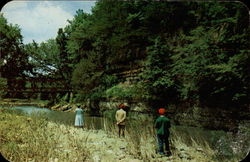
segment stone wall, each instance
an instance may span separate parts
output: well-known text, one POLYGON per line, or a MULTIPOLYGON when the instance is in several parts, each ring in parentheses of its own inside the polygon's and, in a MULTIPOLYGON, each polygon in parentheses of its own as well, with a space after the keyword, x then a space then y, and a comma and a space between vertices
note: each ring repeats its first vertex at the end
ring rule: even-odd
POLYGON ((138 82, 141 78, 140 78, 138 74, 142 72, 144 70, 143 66, 142 68, 135 69, 127 71, 125 71, 118 73, 112 74, 114 75, 121 79, 122 79, 126 80, 122 83, 126 83, 129 84, 138 82))

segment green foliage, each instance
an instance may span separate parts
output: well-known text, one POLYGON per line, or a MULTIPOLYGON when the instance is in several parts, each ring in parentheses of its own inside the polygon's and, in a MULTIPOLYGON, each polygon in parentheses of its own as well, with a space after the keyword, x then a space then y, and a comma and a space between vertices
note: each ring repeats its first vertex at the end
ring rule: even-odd
POLYGON ((240 3, 214 2, 192 2, 142 1, 114 1, 100 0, 92 10, 91 14, 84 13, 81 9, 77 11, 74 17, 64 29, 59 29, 56 39, 38 44, 34 42, 25 46, 23 50, 20 44, 21 40, 20 29, 16 26, 8 25, 6 20, 1 16, 0 22, 1 34, 1 71, 5 76, 10 68, 10 64, 2 65, 5 58, 8 62, 14 61, 16 69, 12 76, 21 76, 29 61, 28 71, 37 77, 39 69, 56 78, 62 78, 67 83, 67 87, 73 86, 78 92, 77 99, 85 99, 90 98, 96 100, 107 97, 112 98, 146 99, 149 103, 157 103, 161 105, 172 104, 181 102, 200 103, 209 106, 225 106, 248 105, 250 100, 249 47, 249 16, 247 8, 240 3), (140 75, 141 80, 133 85, 119 84, 125 80, 118 77, 123 71, 135 70, 143 67, 144 71, 140 75), (24 52, 26 57, 20 57, 24 52), (27 54, 31 60, 27 61, 27 54))
POLYGON ((88 20, 90 16, 82 11, 83 10, 77 10, 73 20, 69 21, 68 21, 70 25, 66 26, 65 28, 65 32, 68 37, 67 38, 67 42, 66 49, 68 54, 69 60, 71 60, 73 65, 74 64, 79 63, 79 61, 81 58, 86 56, 86 51, 91 49, 92 47, 92 42, 93 36, 88 33, 89 29, 91 28, 91 24, 90 20, 88 20))
POLYGON ((177 84, 171 77, 170 68, 171 63, 172 63, 170 59, 171 53, 170 49, 166 43, 163 42, 166 42, 159 37, 155 39, 155 44, 147 49, 148 50, 148 54, 146 62, 146 68, 142 75, 143 80, 142 83, 146 88, 148 92, 151 97, 149 98, 152 100, 156 100, 160 104, 166 104, 171 102, 171 101, 174 97, 178 97, 177 94, 177 89, 178 85, 177 84))
POLYGON ((99 84, 100 84, 104 73, 100 67, 101 65, 98 53, 94 52, 90 52, 88 55, 88 59, 82 59, 80 63, 76 65, 76 67, 73 73, 72 82, 72 83, 76 88, 81 90, 82 92, 87 94, 88 93, 92 91, 93 91, 93 89, 97 88, 99 84), (81 87, 85 87, 84 89, 81 87))
POLYGON ((118 82, 118 77, 114 75, 109 75, 107 74, 103 76, 103 82, 106 86, 107 87, 111 87, 112 86, 118 82))
POLYGON ((125 84, 117 84, 107 89, 106 88, 105 94, 104 94, 106 98, 113 99, 124 100, 122 99, 135 100, 147 100, 151 97, 150 96, 146 90, 144 86, 138 83, 132 84, 127 84, 123 83, 125 84))
MULTIPOLYGON (((172 57, 173 63, 172 74, 182 83, 181 98, 196 100, 208 105, 214 104, 223 106, 230 105, 233 103, 239 103, 238 101, 246 97, 248 92, 243 87, 243 83, 240 78, 249 74, 243 73, 239 74, 235 68, 234 68, 237 64, 233 61, 243 57, 242 51, 246 54, 247 53, 246 42, 245 42, 229 51, 227 48, 228 43, 232 43, 230 39, 227 38, 227 30, 223 25, 220 27, 213 27, 207 28, 200 26, 190 32, 190 35, 182 36, 181 42, 183 42, 181 46, 175 50, 175 53, 172 57)), ((240 32, 241 37, 245 41, 248 37, 244 37, 240 32)), ((249 58, 245 54, 244 59, 249 58)), ((248 35, 247 31, 244 35, 248 35)))
POLYGON ((74 19, 66 30, 69 36, 68 47, 68 51, 74 51, 75 59, 79 56, 83 60, 75 66, 72 83, 79 87, 85 87, 80 91, 91 96, 89 93, 93 93, 95 97, 134 98, 142 98, 163 104, 174 103, 180 101, 200 102, 207 105, 214 104, 229 105, 232 103, 246 103, 249 96, 249 75, 246 70, 250 68, 246 63, 249 58, 246 54, 249 53, 249 31, 247 23, 241 20, 248 21, 248 16, 246 8, 239 3, 209 2, 189 2, 176 3, 148 1, 128 1, 116 3, 113 1, 108 1, 103 0, 97 2, 91 15, 78 11, 74 19), (141 66, 145 66, 145 70, 141 75, 142 80, 136 85, 126 86, 122 84, 115 85, 121 80, 112 78, 114 73, 136 68, 141 66), (137 59, 145 60, 144 65, 135 63, 137 59), (135 96, 140 93, 141 97, 135 96))
MULTIPOLYGON (((24 88, 24 82, 19 82, 17 83, 12 81, 13 78, 21 77, 25 76, 25 72, 27 71, 29 65, 28 64, 28 55, 24 52, 24 48, 22 42, 22 37, 20 28, 16 25, 8 24, 7 20, 4 18, 2 14, 0 14, 0 76, 4 78, 7 78, 7 82, 8 90, 19 90, 24 88)), ((6 93, 7 98, 8 97, 23 97, 22 94, 15 92, 6 93)))
POLYGON ((66 46, 67 44, 67 37, 65 31, 64 32, 62 28, 59 28, 57 37, 56 38, 57 46, 58 44, 59 54, 58 71, 57 71, 61 78, 65 79, 70 83, 69 77, 70 78, 71 78, 72 70, 72 62, 69 58, 69 54, 68 54, 66 46))
POLYGON ((8 24, 6 19, 4 18, 2 14, 0 16, 0 64, 0 72, 2 77, 8 78, 12 78, 20 76, 23 76, 23 73, 27 66, 27 55, 24 53, 22 43, 22 37, 20 29, 17 25, 8 24))
POLYGON ((58 68, 59 70, 59 49, 57 44, 55 40, 54 39, 50 39, 45 42, 43 42, 39 44, 34 41, 31 43, 25 45, 24 47, 25 51, 29 56, 29 73, 37 77, 41 76, 45 76, 54 75, 54 76, 56 79, 55 73, 58 68))
POLYGON ((7 84, 7 80, 4 78, 0 78, 0 92, 1 96, 0 94, 0 99, 6 95, 7 84))
POLYGON ((135 89, 133 88, 129 85, 121 84, 117 84, 119 85, 116 85, 112 87, 109 89, 107 89, 106 93, 107 97, 117 99, 130 99, 134 97, 133 95, 136 93, 133 91, 135 89))

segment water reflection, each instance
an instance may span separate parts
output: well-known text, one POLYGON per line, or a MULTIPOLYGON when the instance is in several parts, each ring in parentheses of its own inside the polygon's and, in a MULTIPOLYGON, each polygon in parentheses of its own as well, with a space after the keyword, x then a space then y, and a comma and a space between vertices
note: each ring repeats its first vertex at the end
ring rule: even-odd
MULTIPOLYGON (((69 125, 74 125, 75 115, 75 113, 73 112, 67 112, 55 111, 45 108, 41 108, 33 106, 14 106, 10 108, 8 108, 18 113, 23 114, 25 115, 39 118, 40 117, 45 118, 49 121, 69 125)), ((102 129, 102 126, 104 122, 104 119, 101 117, 93 117, 86 113, 84 113, 84 124, 86 128, 97 129, 102 129)))

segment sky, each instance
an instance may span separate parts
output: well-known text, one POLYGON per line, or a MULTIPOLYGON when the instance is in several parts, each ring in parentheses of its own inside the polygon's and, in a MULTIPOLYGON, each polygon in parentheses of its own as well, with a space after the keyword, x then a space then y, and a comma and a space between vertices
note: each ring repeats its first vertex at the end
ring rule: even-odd
POLYGON ((95 1, 45 1, 39 0, 41 1, 21 0, 14 0, 16 1, 11 1, 4 5, 0 12, 4 14, 3 15, 7 20, 9 24, 16 24, 20 27, 23 38, 23 44, 31 43, 34 39, 38 44, 52 38, 56 37, 58 29, 63 28, 68 24, 67 20, 72 20, 77 10, 80 9, 87 13, 91 13, 91 8, 95 5, 95 1))

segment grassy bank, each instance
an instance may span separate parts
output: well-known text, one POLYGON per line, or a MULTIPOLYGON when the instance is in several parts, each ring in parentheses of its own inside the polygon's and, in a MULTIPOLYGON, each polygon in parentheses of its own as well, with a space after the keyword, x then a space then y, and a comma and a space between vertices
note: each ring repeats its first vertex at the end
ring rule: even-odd
POLYGON ((0 151, 5 158, 12 162, 29 161, 65 161, 75 162, 76 161, 103 161, 136 160, 131 155, 125 156, 126 150, 124 150, 124 146, 126 146, 126 142, 124 140, 120 139, 113 135, 109 135, 101 130, 88 130, 60 124, 49 122, 41 116, 35 115, 31 117, 27 117, 7 109, 0 109, 0 151))
POLYGON ((82 160, 88 158, 88 150, 82 145, 80 140, 75 140, 75 138, 67 138, 68 145, 69 149, 76 149, 69 154, 66 150, 60 150, 61 145, 60 141, 63 140, 61 134, 62 135, 68 132, 63 132, 58 125, 52 125, 43 118, 36 118, 35 117, 30 118, 10 112, 7 110, 1 110, 0 119, 1 119, 0 126, 0 140, 1 144, 0 149, 1 152, 5 158, 11 161, 46 161, 68 159, 72 159, 72 161, 82 160))
POLYGON ((47 107, 47 105, 48 105, 50 101, 46 100, 42 100, 30 99, 31 100, 25 99, 17 99, 11 98, 7 98, 5 99, 1 99, 0 101, 0 105, 3 106, 11 107, 12 106, 32 106, 43 107, 47 107))
MULTIPOLYGON (((154 128, 150 126, 146 127, 145 128, 143 124, 139 124, 135 121, 136 122, 130 123, 130 128, 126 128, 126 133, 125 139, 127 142, 127 146, 129 149, 129 153, 135 157, 143 161, 172 161, 176 162, 183 161, 192 161, 196 162, 197 161, 201 162, 222 161, 216 159, 216 153, 206 142, 200 143, 196 142, 191 136, 189 139, 183 135, 180 134, 172 128, 171 131, 172 132, 170 140, 170 148, 172 152, 172 157, 164 157, 160 156, 156 153, 157 151, 157 142, 154 128)), ((107 125, 105 130, 114 134, 117 134, 117 129, 114 125, 108 124, 107 125)), ((231 161, 238 161, 235 159, 231 159, 231 161)), ((228 159, 223 160, 228 162, 228 159)))
MULTIPOLYGON (((181 160, 192 160, 213 161, 240 161, 245 157, 249 150, 250 142, 248 142, 250 138, 250 133, 249 125, 243 125, 239 127, 239 130, 236 134, 231 132, 227 132, 220 130, 211 130, 203 128, 192 127, 188 126, 182 126, 172 125, 170 132, 171 132, 170 139, 170 145, 172 150, 174 154, 173 158, 181 160)), ((132 141, 131 144, 134 144, 134 151, 131 151, 137 156, 147 159, 150 157, 155 157, 154 153, 156 149, 156 140, 155 131, 153 127, 154 119, 152 116, 138 114, 138 113, 133 114, 129 113, 129 115, 126 129, 127 133, 127 141, 132 141), (142 147, 138 147, 140 144, 142 147), (147 141, 146 143, 143 141, 147 141)), ((104 116, 114 123, 114 119, 115 111, 105 112, 104 116)), ((108 124, 106 125, 112 126, 108 129, 114 132, 116 131, 114 126, 108 124)))
POLYGON ((108 121, 104 122, 103 130, 80 129, 47 121, 44 117, 35 115, 31 117, 27 117, 16 113, 6 109, 0 109, 0 150, 4 157, 11 161, 62 161, 104 161, 153 161, 157 162, 164 161, 199 161, 203 162, 210 161, 240 161, 236 158, 226 159, 217 159, 216 152, 205 142, 201 143, 196 139, 188 138, 175 131, 172 127, 171 142, 171 148, 173 156, 169 157, 162 157, 156 154, 156 140, 153 127, 143 127, 132 121, 130 126, 126 131, 126 138, 117 138, 117 129, 114 124, 113 124, 108 121))

